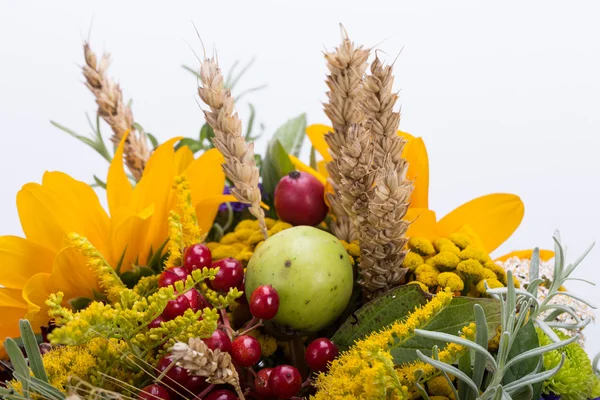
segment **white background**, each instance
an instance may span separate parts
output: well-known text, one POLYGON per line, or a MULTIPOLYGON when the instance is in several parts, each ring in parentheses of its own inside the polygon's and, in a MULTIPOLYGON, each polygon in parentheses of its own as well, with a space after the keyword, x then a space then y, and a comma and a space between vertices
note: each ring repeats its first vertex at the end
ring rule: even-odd
MULTIPOLYGON (((51 118, 85 134, 88 130, 84 112, 94 113, 94 99, 84 86, 78 65, 83 63, 81 45, 92 24, 91 39, 94 50, 112 52, 114 63, 109 72, 121 82, 126 98, 133 98, 134 119, 162 140, 175 135, 196 136, 203 119, 196 102, 195 78, 181 68, 181 64, 197 65, 192 49, 202 51, 191 23, 195 24, 208 48, 215 44, 224 70, 236 60, 246 61, 255 56, 257 61, 242 82, 246 88, 268 82, 268 88, 249 96, 269 134, 287 119, 307 111, 310 124, 327 122, 320 106, 325 97, 323 48, 332 49, 339 41, 338 22, 343 22, 354 41, 384 50, 390 62, 403 49, 396 65, 396 88, 401 90, 402 129, 425 139, 430 155, 431 178, 430 205, 441 216, 469 199, 492 192, 518 193, 527 205, 523 225, 497 253, 536 246, 549 247, 554 229, 560 228, 564 241, 570 245, 572 258, 599 237, 600 213, 600 31, 598 2, 465 2, 287 1, 192 2, 106 1, 90 2, 0 2, 0 234, 21 234, 14 195, 25 182, 40 180, 44 170, 61 170, 88 182, 93 174, 105 177, 107 164, 100 156, 49 124, 51 118)), ((580 267, 576 275, 600 281, 600 247, 580 267)), ((568 287, 600 304, 599 289, 575 282, 568 287)), ((600 352, 600 330, 598 325, 587 329, 589 353, 600 352)), ((240 110, 243 117, 248 114, 245 104, 240 110)))

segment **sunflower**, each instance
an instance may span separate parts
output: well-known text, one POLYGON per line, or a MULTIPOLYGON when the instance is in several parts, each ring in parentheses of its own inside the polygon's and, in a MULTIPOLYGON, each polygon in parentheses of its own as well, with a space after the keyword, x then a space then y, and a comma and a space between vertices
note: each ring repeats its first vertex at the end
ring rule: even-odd
POLYGON ((104 210, 94 190, 88 185, 60 172, 45 172, 41 183, 27 183, 17 195, 17 208, 25 237, 0 236, 0 264, 4 270, 0 277, 0 337, 15 337, 19 335, 19 319, 28 318, 36 329, 48 322, 45 302, 50 294, 60 291, 64 293, 66 302, 82 297, 93 299, 100 290, 95 275, 86 267, 86 262, 76 249, 67 244, 67 234, 75 232, 89 239, 113 268, 120 265, 120 273, 149 262, 150 255, 161 250, 168 237, 167 214, 175 207, 176 199, 173 187, 175 177, 181 175, 186 177, 190 185, 192 202, 196 209, 199 226, 205 234, 209 231, 221 203, 234 200, 232 195, 223 195, 225 176, 222 170, 223 156, 215 149, 206 152, 196 160, 187 146, 175 151, 172 145, 181 138, 171 139, 157 148, 149 160, 140 181, 133 187, 125 173, 123 165, 123 151, 126 135, 118 147, 108 172, 106 193, 109 213, 104 210))
MULTIPOLYGON (((508 239, 521 223, 524 213, 524 205, 520 198, 514 194, 496 193, 478 197, 458 207, 439 220, 435 212, 429 208, 429 167, 427 150, 423 140, 398 130, 398 135, 403 137, 407 142, 403 150, 403 156, 408 162, 407 179, 414 180, 414 188, 411 198, 411 202, 406 218, 413 221, 407 233, 408 237, 417 236, 424 237, 432 240, 458 232, 465 234, 477 245, 489 254, 508 239)), ((290 155, 290 159, 298 170, 310 173, 327 186, 327 190, 332 190, 327 181, 328 173, 324 165, 332 160, 324 135, 333 128, 318 124, 307 127, 306 132, 313 146, 324 159, 317 163, 316 170, 305 164, 295 157, 290 155)), ((531 258, 532 249, 512 252, 496 259, 502 261, 514 256, 521 258, 531 258)), ((542 259, 547 260, 553 257, 553 251, 541 250, 540 255, 542 259)))

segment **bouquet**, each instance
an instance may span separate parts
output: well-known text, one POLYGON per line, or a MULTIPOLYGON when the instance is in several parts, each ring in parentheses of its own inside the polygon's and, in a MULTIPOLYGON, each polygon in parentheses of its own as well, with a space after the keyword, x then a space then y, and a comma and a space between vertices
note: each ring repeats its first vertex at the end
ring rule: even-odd
POLYGON ((354 44, 343 29, 341 45, 325 53, 328 125, 307 125, 305 114, 290 120, 273 134, 262 157, 255 152, 254 107, 247 122, 240 121, 232 91, 242 74, 224 76, 216 58, 204 55, 198 68, 188 68, 198 78, 198 91, 206 121, 197 138, 174 137, 161 144, 136 121, 119 85, 108 76, 109 55, 99 58, 85 42, 83 74, 98 106, 91 138, 54 123, 98 152, 110 163, 106 177, 95 177, 91 185, 59 172, 46 172, 40 183, 27 183, 16 197, 24 237, 0 236, 0 259, 6 271, 0 279, 0 330, 5 338, 0 354, 2 373, 0 397, 12 400, 138 399, 142 400, 335 399, 527 400, 550 399, 581 400, 600 398, 598 356, 593 362, 583 349, 585 325, 594 320, 593 305, 567 288, 590 248, 574 261, 568 260, 558 231, 553 250, 520 250, 495 259, 489 255, 519 227, 525 209, 518 195, 489 194, 467 202, 440 219, 428 205, 428 157, 423 139, 398 130, 400 119, 392 69, 371 50, 354 44), (311 141, 310 159, 305 163, 299 157, 306 136, 311 141), (108 146, 100 130, 101 120, 113 130, 108 146), (106 197, 107 210, 102 207, 97 192, 106 197))

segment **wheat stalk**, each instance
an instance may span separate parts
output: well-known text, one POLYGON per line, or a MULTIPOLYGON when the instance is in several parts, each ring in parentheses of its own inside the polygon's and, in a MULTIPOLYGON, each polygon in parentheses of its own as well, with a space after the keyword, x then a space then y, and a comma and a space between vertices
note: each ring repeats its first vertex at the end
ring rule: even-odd
POLYGON ((136 182, 140 180, 146 164, 150 156, 150 151, 146 135, 142 132, 136 132, 131 107, 124 103, 122 91, 119 85, 106 75, 110 62, 110 55, 105 52, 98 63, 96 55, 91 49, 88 42, 84 42, 84 50, 85 64, 82 68, 86 80, 85 84, 94 95, 98 106, 97 112, 110 127, 113 131, 112 142, 117 146, 127 131, 130 131, 124 147, 124 155, 126 164, 136 182))
POLYGON ((200 73, 200 80, 202 85, 198 89, 199 95, 202 100, 211 109, 204 112, 208 124, 213 128, 215 135, 213 142, 215 146, 223 155, 225 159, 223 166, 225 173, 235 186, 231 192, 239 202, 250 204, 249 210, 258 220, 264 239, 268 237, 264 212, 261 207, 261 194, 258 186, 259 176, 259 171, 256 165, 254 155, 254 143, 246 143, 242 131, 241 121, 234 109, 234 100, 229 89, 225 87, 222 73, 215 58, 206 58, 201 62, 200 73))
POLYGON ((393 78, 391 66, 384 66, 377 57, 372 64, 368 75, 362 88, 363 109, 366 117, 365 126, 370 132, 372 140, 372 156, 375 185, 370 186, 365 195, 368 199, 367 211, 359 226, 359 233, 361 252, 360 272, 361 276, 360 282, 369 297, 385 291, 399 284, 408 270, 402 266, 406 253, 405 246, 407 239, 405 235, 410 223, 403 219, 408 209, 413 186, 412 182, 406 180, 407 162, 401 155, 405 142, 397 133, 401 114, 393 110, 398 97, 392 90, 393 78))
POLYGON ((342 44, 331 53, 325 53, 325 57, 329 71, 326 81, 329 91, 327 92, 328 102, 324 104, 324 111, 332 122, 333 130, 325 135, 325 140, 329 146, 333 161, 327 164, 330 177, 329 180, 335 192, 327 194, 335 219, 331 226, 332 231, 338 238, 349 241, 356 239, 356 231, 342 203, 340 189, 343 177, 338 165, 338 160, 342 155, 342 148, 346 147, 350 126, 357 126, 352 129, 360 129, 360 125, 364 119, 359 97, 364 74, 366 70, 369 50, 354 46, 342 26, 342 44))

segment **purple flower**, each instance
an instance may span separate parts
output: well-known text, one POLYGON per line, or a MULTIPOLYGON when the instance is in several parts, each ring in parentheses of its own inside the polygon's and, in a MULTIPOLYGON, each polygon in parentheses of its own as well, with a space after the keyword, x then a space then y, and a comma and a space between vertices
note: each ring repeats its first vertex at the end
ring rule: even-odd
MULTIPOLYGON (((238 202, 229 203, 231 207, 233 212, 240 212, 248 208, 250 206, 244 203, 238 202)), ((264 191, 261 183, 259 183, 258 186, 261 192, 261 196, 264 202, 268 197, 264 191)), ((219 212, 226 212, 227 208, 226 203, 222 203, 219 208, 219 212)), ((231 194, 230 188, 229 186, 225 186, 222 194, 231 194)))
POLYGON ((560 400, 561 398, 561 396, 560 395, 552 394, 546 394, 545 396, 544 394, 540 400, 560 400))

